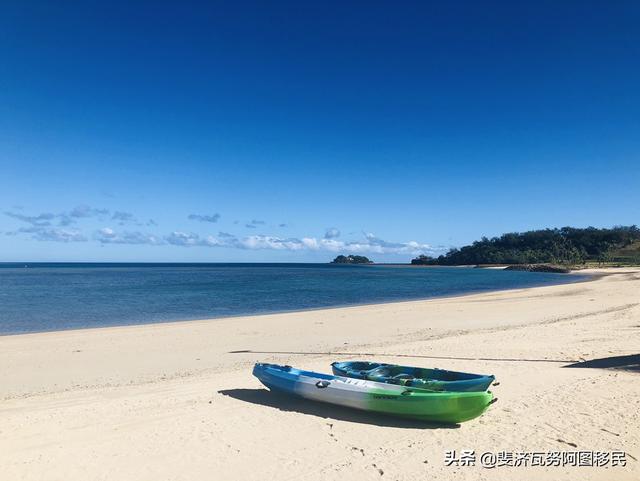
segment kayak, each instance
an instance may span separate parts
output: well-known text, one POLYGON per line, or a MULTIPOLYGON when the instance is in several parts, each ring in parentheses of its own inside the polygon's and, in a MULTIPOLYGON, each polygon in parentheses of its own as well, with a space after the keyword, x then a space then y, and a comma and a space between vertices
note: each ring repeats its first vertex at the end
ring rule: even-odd
POLYGON ((357 409, 371 412, 397 416, 431 422, 448 423, 459 423, 473 419, 481 415, 495 399, 490 391, 476 392, 437 392, 398 385, 331 375, 310 371, 299 370, 289 366, 261 363, 256 363, 252 372, 268 389, 295 395, 303 398, 357 409))
POLYGON ((491 375, 483 375, 436 369, 431 369, 361 361, 353 361, 349 362, 332 362, 332 370, 335 375, 366 380, 439 391, 457 392, 486 391, 496 378, 491 375))

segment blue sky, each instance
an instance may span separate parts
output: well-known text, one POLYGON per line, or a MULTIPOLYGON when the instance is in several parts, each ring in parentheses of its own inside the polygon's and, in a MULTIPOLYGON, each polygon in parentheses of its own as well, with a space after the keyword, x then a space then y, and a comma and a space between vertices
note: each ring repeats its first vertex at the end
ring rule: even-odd
POLYGON ((135 2, 81 2, 27 2, 4 3, 0 21, 0 261, 326 261, 338 253, 361 253, 381 262, 406 261, 418 253, 437 253, 484 236, 542 227, 632 224, 640 222, 640 6, 638 2, 291 2, 135 2))

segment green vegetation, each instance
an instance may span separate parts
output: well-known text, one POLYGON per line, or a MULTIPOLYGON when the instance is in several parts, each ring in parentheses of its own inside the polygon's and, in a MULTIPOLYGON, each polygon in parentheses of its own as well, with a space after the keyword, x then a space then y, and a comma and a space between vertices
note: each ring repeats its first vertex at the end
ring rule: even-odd
POLYGON ((559 265, 545 264, 513 264, 505 268, 508 270, 522 271, 533 272, 540 272, 563 273, 568 273, 572 270, 567 267, 559 265))
POLYGON ((640 228, 634 226, 617 226, 610 229, 564 227, 559 229, 550 229, 530 231, 521 233, 508 233, 491 239, 484 237, 480 240, 459 249, 455 248, 437 258, 421 256, 410 261, 415 265, 467 265, 490 264, 536 264, 545 263, 552 264, 575 265, 591 263, 608 264, 640 264, 640 228))
POLYGON ((621 248, 615 249, 608 253, 608 258, 603 261, 616 264, 629 264, 640 265, 640 241, 635 241, 630 244, 621 248))
POLYGON ((337 264, 371 264, 372 262, 368 258, 364 256, 350 255, 349 256, 339 255, 330 263, 337 264))

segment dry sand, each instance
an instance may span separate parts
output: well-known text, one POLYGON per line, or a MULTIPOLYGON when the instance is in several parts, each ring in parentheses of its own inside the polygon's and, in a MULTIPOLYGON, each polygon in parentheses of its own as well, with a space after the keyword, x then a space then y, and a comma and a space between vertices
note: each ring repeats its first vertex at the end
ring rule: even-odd
POLYGON ((495 479, 514 480, 640 480, 640 375, 637 357, 616 367, 564 368, 574 361, 640 354, 640 273, 628 268, 590 282, 480 294, 461 297, 230 319, 21 335, 0 337, 0 480, 265 480, 360 480, 495 479), (376 353, 375 358, 393 362, 496 374, 500 384, 492 389, 499 399, 482 417, 454 428, 432 426, 287 398, 268 392, 251 374, 251 366, 258 359, 328 372, 331 360, 375 357, 356 353, 376 353), (626 451, 627 467, 445 467, 445 450, 475 449, 475 452, 626 451))

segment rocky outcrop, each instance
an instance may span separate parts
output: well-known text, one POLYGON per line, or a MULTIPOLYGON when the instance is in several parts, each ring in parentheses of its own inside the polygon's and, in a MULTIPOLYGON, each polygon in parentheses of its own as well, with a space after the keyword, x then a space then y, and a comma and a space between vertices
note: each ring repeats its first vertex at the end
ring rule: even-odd
POLYGON ((557 265, 545 264, 518 264, 508 266, 505 270, 536 272, 564 273, 569 273, 570 269, 566 267, 557 265))

